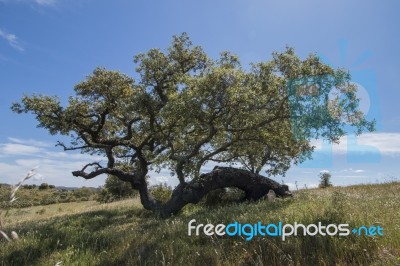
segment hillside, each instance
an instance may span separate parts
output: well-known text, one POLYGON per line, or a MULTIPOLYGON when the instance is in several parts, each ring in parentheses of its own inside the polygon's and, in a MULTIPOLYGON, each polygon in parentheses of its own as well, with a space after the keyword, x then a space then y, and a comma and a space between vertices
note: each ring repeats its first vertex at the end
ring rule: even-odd
POLYGON ((16 195, 17 199, 13 202, 9 204, 9 199, 11 191, 11 186, 7 184, 0 184, 0 208, 20 208, 33 206, 46 205, 57 203, 61 203, 94 200, 97 193, 97 189, 93 188, 84 187, 80 188, 73 188, 57 187, 51 186, 44 189, 38 186, 30 185, 23 185, 18 191, 16 195))
POLYGON ((400 265, 400 183, 387 183, 376 185, 365 185, 304 190, 296 192, 293 198, 271 202, 263 200, 255 203, 234 204, 212 208, 201 206, 187 206, 179 216, 163 220, 158 218, 141 207, 137 198, 108 204, 100 204, 92 201, 77 203, 66 203, 11 210, 3 220, 7 232, 14 230, 19 234, 21 240, 10 242, 0 239, 0 265, 55 265, 58 261, 65 265, 400 265), (256 236, 248 242, 245 237, 211 236, 188 236, 188 222, 194 218, 199 223, 227 224, 236 221, 243 223, 271 222, 300 223, 308 224, 321 222, 326 223, 348 223, 352 227, 379 225, 383 228, 384 236, 358 236, 351 234, 347 237, 333 236, 291 236, 284 241, 277 237, 268 237, 256 236))

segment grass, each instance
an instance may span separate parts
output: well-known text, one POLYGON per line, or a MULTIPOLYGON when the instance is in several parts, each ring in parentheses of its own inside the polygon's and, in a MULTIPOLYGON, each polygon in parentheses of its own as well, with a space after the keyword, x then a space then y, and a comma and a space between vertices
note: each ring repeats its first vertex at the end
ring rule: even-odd
POLYGON ((0 184, 0 208, 19 208, 35 206, 42 205, 47 205, 56 203, 81 201, 94 200, 96 196, 96 191, 92 188, 82 188, 71 190, 65 190, 56 188, 40 189, 38 187, 32 188, 28 188, 24 186, 21 186, 16 193, 16 200, 11 203, 9 201, 10 194, 11 190, 10 186, 4 184, 0 184))
POLYGON ((21 239, 13 242, 0 241, 0 265, 55 265, 58 261, 65 265, 400 265, 400 183, 393 183, 305 190, 297 192, 293 198, 275 202, 263 201, 210 208, 196 205, 187 206, 179 216, 163 220, 142 208, 137 198, 108 204, 101 204, 94 202, 67 203, 10 210, 6 221, 7 229, 17 231, 21 239), (260 220, 266 223, 281 221, 289 223, 335 223, 348 223, 352 226, 371 225, 378 223, 384 228, 384 237, 357 236, 339 237, 304 236, 290 237, 285 241, 272 237, 255 237, 250 241, 246 241, 243 237, 187 236, 187 223, 192 219, 196 219, 198 223, 230 223, 236 221, 244 223, 254 223, 260 220))

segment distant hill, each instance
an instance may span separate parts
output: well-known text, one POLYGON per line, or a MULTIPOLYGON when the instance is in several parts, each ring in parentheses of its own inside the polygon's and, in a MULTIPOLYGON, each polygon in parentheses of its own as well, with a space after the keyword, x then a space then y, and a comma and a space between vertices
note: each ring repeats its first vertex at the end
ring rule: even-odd
MULTIPOLYGON (((100 188, 90 187, 84 187, 86 186, 80 187, 76 187, 60 186, 55 186, 55 189, 64 190, 75 190, 83 188, 86 188, 94 191, 98 191, 99 189, 100 188)), ((10 187, 13 185, 5 183, 0 183, 0 187, 10 187)), ((27 185, 26 184, 22 186, 24 187, 28 186, 32 186, 31 184, 27 185)), ((34 185, 37 187, 39 187, 39 185, 34 185)))
POLYGON ((85 188, 95 191, 98 191, 99 189, 100 188, 90 187, 75 187, 59 186, 54 187, 57 189, 68 190, 74 190, 78 189, 85 188))

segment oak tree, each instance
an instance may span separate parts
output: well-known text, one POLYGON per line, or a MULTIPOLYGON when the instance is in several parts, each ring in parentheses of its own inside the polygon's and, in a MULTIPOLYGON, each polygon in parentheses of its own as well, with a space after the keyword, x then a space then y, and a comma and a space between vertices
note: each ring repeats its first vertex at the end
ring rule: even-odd
POLYGON ((350 74, 342 69, 335 69, 324 63, 313 53, 302 61, 290 47, 281 52, 273 52, 271 60, 252 64, 248 67, 242 67, 238 57, 228 52, 222 52, 220 58, 215 60, 207 56, 201 47, 193 45, 186 34, 173 37, 171 46, 165 51, 153 49, 134 57, 138 80, 119 72, 97 67, 91 75, 75 86, 75 96, 70 97, 67 105, 63 105, 56 96, 36 95, 24 96, 20 102, 13 104, 12 110, 18 113, 33 113, 38 121, 38 126, 47 129, 50 133, 70 136, 70 143, 57 142, 65 151, 78 150, 84 153, 103 155, 107 163, 92 162, 71 174, 88 180, 103 174, 113 175, 131 184, 133 189, 138 190, 144 208, 156 211, 165 216, 176 213, 188 203, 196 203, 210 191, 225 187, 235 187, 244 190, 246 199, 259 199, 271 189, 279 196, 290 194, 287 187, 259 174, 264 169, 267 176, 284 174, 292 164, 300 163, 310 157, 314 148, 309 141, 320 138, 337 143, 349 127, 360 133, 373 130, 374 122, 368 121, 359 109, 356 93, 357 87, 351 83, 350 74), (161 202, 154 199, 149 191, 146 176, 152 170, 156 170, 168 168, 179 181, 168 202, 161 202), (230 165, 230 167, 215 167, 212 172, 202 173, 204 166, 211 162, 230 165))

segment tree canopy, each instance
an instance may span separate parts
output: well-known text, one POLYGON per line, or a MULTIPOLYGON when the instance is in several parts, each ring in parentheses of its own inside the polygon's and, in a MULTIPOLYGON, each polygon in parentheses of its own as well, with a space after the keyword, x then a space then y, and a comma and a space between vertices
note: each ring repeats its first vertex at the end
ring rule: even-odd
POLYGON ((336 143, 346 132, 347 127, 355 128, 357 133, 374 130, 374 122, 366 120, 358 105, 359 101, 356 96, 357 87, 351 83, 350 73, 342 69, 334 69, 320 60, 314 53, 303 60, 296 56, 293 48, 287 48, 282 52, 273 52, 271 60, 252 64, 245 68, 241 66, 238 56, 223 51, 217 60, 208 57, 201 47, 193 45, 186 33, 173 37, 171 46, 165 51, 153 49, 134 57, 138 80, 120 72, 97 68, 86 79, 75 86, 75 96, 70 97, 67 105, 63 106, 57 96, 36 95, 24 96, 21 102, 13 103, 12 110, 19 113, 34 113, 38 122, 38 126, 47 129, 50 133, 71 136, 70 143, 57 143, 66 150, 80 150, 85 153, 105 155, 107 163, 93 162, 72 174, 88 179, 104 174, 110 174, 130 183, 136 189, 147 191, 145 177, 149 170, 169 169, 179 180, 181 188, 188 185, 191 180, 199 181, 202 177, 201 168, 209 162, 240 164, 256 175, 265 168, 267 175, 284 174, 292 163, 298 163, 310 157, 314 148, 309 141, 319 137, 336 143))

